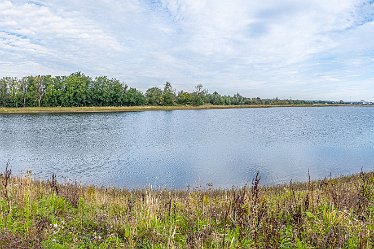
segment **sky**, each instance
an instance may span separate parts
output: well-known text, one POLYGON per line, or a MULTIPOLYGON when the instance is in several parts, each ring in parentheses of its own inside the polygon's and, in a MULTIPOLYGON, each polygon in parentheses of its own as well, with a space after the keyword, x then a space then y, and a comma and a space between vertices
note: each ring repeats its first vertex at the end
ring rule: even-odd
POLYGON ((238 92, 247 97, 338 100, 361 100, 374 101, 374 0, 261 0, 98 0, 94 1, 82 0, 14 1, 0 0, 0 76, 53 75, 66 75, 79 71, 93 77, 101 75, 116 78, 133 87, 143 90, 155 86, 161 87, 168 80, 175 88, 190 91, 200 83, 211 92, 217 91, 224 95, 238 92))

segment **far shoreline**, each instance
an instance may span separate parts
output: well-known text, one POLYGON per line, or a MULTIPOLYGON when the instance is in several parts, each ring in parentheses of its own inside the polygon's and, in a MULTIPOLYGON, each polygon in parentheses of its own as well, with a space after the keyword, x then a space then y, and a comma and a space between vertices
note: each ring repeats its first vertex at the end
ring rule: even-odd
POLYGON ((112 106, 74 107, 0 107, 0 114, 32 114, 65 113, 105 113, 128 112, 157 111, 187 110, 199 110, 222 109, 233 109, 256 108, 264 108, 287 107, 326 107, 349 106, 353 106, 360 107, 364 105, 330 104, 301 104, 299 105, 212 105, 190 106, 184 106, 180 105, 172 106, 112 106))

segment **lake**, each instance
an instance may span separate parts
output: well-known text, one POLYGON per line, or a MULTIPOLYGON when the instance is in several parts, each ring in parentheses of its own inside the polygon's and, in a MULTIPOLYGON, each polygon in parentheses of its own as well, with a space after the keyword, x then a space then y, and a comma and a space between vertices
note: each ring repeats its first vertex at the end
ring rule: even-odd
POLYGON ((4 168, 9 159, 14 175, 23 175, 29 169, 36 179, 48 179, 53 172, 62 180, 77 181, 84 184, 133 188, 147 187, 184 189, 188 186, 195 187, 211 184, 215 187, 226 188, 250 183, 256 172, 260 172, 262 184, 275 184, 308 179, 308 168, 312 179, 350 174, 374 169, 374 108, 366 107, 316 107, 312 108, 292 107, 279 108, 161 111, 84 114, 56 114, 0 115, 0 169, 4 168))

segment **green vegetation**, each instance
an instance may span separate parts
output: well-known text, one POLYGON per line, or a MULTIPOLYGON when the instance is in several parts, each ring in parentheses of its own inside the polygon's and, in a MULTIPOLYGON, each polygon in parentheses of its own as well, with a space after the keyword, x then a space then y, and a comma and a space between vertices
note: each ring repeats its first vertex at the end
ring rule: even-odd
POLYGON ((256 176, 251 186, 235 189, 224 190, 214 189, 210 186, 206 188, 181 191, 159 190, 129 190, 111 189, 80 186, 75 184, 58 184, 54 175, 49 182, 32 181, 30 176, 19 178, 12 178, 8 169, 1 175, 0 220, 0 248, 374 248, 374 172, 339 178, 269 187, 259 187, 260 178, 256 176))
POLYGON ((78 72, 67 76, 29 76, 21 78, 4 77, 0 79, 0 107, 84 107, 93 106, 97 107, 104 106, 173 106, 177 105, 188 106, 215 105, 293 105, 332 104, 332 102, 326 101, 282 100, 277 98, 273 99, 248 98, 242 96, 238 93, 232 96, 221 95, 216 92, 210 93, 199 83, 193 92, 180 91, 176 91, 168 81, 163 88, 153 87, 149 89, 144 93, 134 88, 129 87, 116 79, 110 79, 105 76, 96 77, 95 79, 78 72))

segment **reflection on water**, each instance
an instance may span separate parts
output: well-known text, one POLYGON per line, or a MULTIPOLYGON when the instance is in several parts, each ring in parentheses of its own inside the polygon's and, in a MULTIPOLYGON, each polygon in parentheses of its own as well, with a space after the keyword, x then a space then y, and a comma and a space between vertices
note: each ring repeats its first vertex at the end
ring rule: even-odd
POLYGON ((256 171, 261 171, 262 183, 271 184, 306 179, 308 168, 313 179, 328 176, 354 173, 360 171, 361 167, 365 170, 374 170, 374 108, 356 107, 325 107, 323 108, 282 108, 170 111, 162 111, 127 113, 77 114, 0 115, 0 167, 5 166, 5 162, 10 160, 14 172, 21 175, 30 169, 37 178, 47 178, 53 173, 66 178, 88 184, 135 188, 147 186, 177 188, 204 185, 211 183, 217 187, 225 187, 238 186, 250 182, 256 171))

